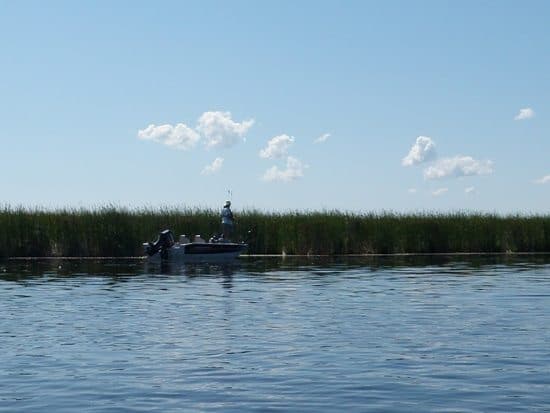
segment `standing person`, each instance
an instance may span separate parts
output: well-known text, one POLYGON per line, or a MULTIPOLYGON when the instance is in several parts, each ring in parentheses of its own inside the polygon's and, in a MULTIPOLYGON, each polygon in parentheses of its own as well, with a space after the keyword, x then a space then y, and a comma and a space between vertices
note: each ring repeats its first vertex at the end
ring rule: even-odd
POLYGON ((230 208, 231 203, 228 199, 225 203, 221 213, 223 237, 224 241, 230 241, 230 238, 233 232, 234 220, 232 212, 230 208))

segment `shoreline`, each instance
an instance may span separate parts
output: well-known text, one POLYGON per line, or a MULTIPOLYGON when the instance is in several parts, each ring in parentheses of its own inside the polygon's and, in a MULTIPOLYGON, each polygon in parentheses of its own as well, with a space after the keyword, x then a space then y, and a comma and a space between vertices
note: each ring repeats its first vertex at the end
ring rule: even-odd
MULTIPOLYGON (((550 256, 550 252, 524 252, 459 252, 437 253, 395 253, 381 254, 336 254, 332 255, 326 254, 243 254, 238 258, 334 258, 359 258, 382 257, 422 257, 435 256, 439 257, 450 256, 454 257, 465 256, 542 256, 546 255, 550 256)), ((56 260, 84 261, 119 260, 147 261, 147 256, 95 256, 91 257, 85 256, 80 257, 64 256, 43 256, 27 257, 19 256, 17 257, 10 257, 0 258, 0 262, 5 261, 23 261, 56 260)))

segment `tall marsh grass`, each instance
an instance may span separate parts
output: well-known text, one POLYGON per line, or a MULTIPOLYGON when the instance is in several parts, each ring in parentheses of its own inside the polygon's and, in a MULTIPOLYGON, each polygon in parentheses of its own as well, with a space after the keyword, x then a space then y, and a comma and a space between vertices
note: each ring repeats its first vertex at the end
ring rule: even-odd
MULTIPOLYGON (((237 221, 235 240, 249 239, 249 254, 353 254, 499 252, 550 252, 550 215, 502 215, 475 213, 416 213, 412 214, 372 213, 359 214, 334 211, 282 212, 234 211, 237 221)), ((220 231, 219 211, 205 209, 149 208, 135 209, 108 206, 91 209, 61 209, 52 211, 4 206, 0 211, 0 257, 58 256, 131 256, 142 255, 141 242, 154 239, 160 230, 170 228, 176 234, 201 234, 205 239, 220 231)))

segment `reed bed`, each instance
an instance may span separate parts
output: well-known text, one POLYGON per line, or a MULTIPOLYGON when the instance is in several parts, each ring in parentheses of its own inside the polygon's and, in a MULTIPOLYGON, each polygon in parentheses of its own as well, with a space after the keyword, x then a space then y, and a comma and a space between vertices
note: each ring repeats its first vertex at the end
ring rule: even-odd
MULTIPOLYGON (((361 214, 336 211, 308 211, 266 212, 254 210, 234 211, 237 221, 234 240, 249 240, 251 254, 306 254, 315 255, 423 253, 494 253, 517 252, 550 252, 550 215, 505 215, 461 212, 449 213, 423 213, 399 214, 390 212, 361 214)), ((219 232, 219 211, 207 209, 177 208, 149 208, 133 209, 109 206, 95 208, 46 210, 4 206, 0 211, 0 257, 105 257, 142 256, 142 242, 154 239, 160 230, 170 228, 176 236, 200 234, 205 238, 219 232)))

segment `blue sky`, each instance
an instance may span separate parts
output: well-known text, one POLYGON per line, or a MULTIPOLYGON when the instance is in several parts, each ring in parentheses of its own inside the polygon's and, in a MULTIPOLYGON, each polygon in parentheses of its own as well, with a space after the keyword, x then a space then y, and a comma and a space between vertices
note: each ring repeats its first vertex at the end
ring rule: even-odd
POLYGON ((0 137, 3 149, 2 202, 12 205, 40 206, 157 205, 220 207, 231 189, 234 209, 297 210, 336 209, 354 211, 482 211, 506 213, 550 213, 550 1, 321 1, 265 1, 173 2, 103 1, 78 2, 0 1, 0 137))

